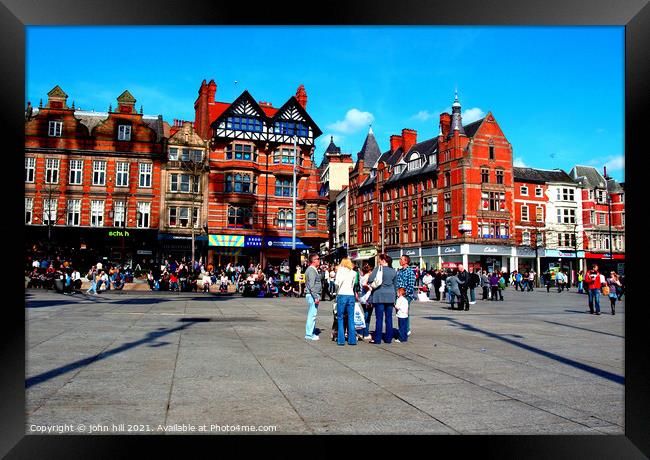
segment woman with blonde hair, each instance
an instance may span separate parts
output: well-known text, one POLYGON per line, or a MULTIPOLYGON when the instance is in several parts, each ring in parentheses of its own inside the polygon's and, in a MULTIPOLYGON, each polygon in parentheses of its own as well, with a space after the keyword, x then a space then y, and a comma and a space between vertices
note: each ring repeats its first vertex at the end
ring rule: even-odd
POLYGON ((347 313, 348 321, 348 345, 357 345, 357 340, 354 322, 354 307, 357 296, 355 289, 355 285, 357 280, 357 274, 354 270, 353 262, 347 257, 341 260, 336 273, 335 284, 337 293, 336 297, 338 329, 337 338, 337 344, 341 346, 345 345, 344 324, 343 319, 344 313, 347 313))
POLYGON ((621 285, 618 274, 611 270, 610 277, 606 280, 606 285, 609 291, 607 295, 609 298, 611 306, 611 314, 615 316, 615 306, 617 298, 617 288, 620 289, 621 285))

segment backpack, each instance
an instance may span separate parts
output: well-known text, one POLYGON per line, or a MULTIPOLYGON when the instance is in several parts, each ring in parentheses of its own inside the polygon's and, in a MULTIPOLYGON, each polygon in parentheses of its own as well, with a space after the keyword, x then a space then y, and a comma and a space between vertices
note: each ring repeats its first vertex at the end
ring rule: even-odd
POLYGON ((499 289, 504 290, 505 288, 505 281, 503 277, 501 277, 498 281, 498 283, 499 289))

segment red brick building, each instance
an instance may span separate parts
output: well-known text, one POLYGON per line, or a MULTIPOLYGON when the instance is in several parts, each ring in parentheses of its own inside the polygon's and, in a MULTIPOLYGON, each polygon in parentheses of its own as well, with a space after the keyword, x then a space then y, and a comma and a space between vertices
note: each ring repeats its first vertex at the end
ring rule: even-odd
POLYGON ((585 260, 589 267, 594 263, 598 264, 602 270, 613 270, 624 273, 625 247, 625 217, 624 190, 623 186, 613 179, 604 177, 596 168, 589 166, 575 166, 569 174, 582 185, 582 216, 584 228, 583 244, 585 249, 585 260), (611 210, 608 201, 611 200, 611 210))
POLYGON ((511 232, 514 226, 513 214, 513 197, 512 148, 493 115, 489 113, 483 118, 467 125, 462 124, 461 106, 456 95, 451 114, 440 114, 439 135, 421 142, 417 142, 417 132, 409 129, 402 130, 402 134, 390 136, 390 149, 382 154, 372 166, 361 158, 350 177, 350 250, 352 257, 361 260, 372 257, 372 248, 383 249, 395 259, 402 254, 410 255, 412 261, 422 266, 453 267, 462 261, 465 265, 495 269, 509 268, 514 263, 515 249, 511 232))
POLYGON ((85 266, 101 261, 117 263, 126 262, 148 267, 155 255, 160 202, 160 174, 164 140, 162 116, 153 117, 144 115, 135 108, 135 98, 126 90, 117 99, 117 108, 104 113, 83 111, 67 104, 68 96, 58 85, 49 92, 46 105, 34 108, 28 103, 25 125, 25 218, 28 252, 40 256, 46 255, 51 244, 51 253, 69 256, 85 266))
POLYGON ((307 95, 303 86, 279 108, 267 102, 257 102, 247 90, 231 103, 217 102, 215 98, 217 87, 213 80, 208 83, 204 80, 199 89, 199 96, 195 103, 195 129, 200 136, 210 139, 208 197, 209 260, 218 265, 233 261, 277 264, 289 259, 294 221, 296 232, 297 250, 318 249, 328 236, 326 214, 328 199, 319 195, 319 175, 313 160, 314 141, 322 132, 306 111, 307 95), (297 175, 296 215, 294 219, 292 208, 294 149, 294 139, 297 143, 297 175))

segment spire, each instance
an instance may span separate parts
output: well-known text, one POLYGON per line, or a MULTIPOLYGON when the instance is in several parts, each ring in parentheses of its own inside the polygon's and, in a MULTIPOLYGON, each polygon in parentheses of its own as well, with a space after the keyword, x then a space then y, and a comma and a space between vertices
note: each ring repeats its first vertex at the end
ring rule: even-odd
POLYGON ((372 167, 376 163, 378 159, 381 155, 381 152, 371 128, 370 128, 361 150, 357 155, 357 162, 362 159, 364 162, 364 167, 372 167))
POLYGON ((75 101, 73 100, 71 108, 74 110, 75 110, 75 101))
POLYGON ((465 135, 465 132, 462 123, 461 109, 461 105, 458 98, 458 94, 456 89, 455 94, 455 99, 452 105, 452 128, 449 135, 453 135, 453 132, 458 131, 460 134, 465 135))
POLYGON ((369 127, 368 135, 369 134, 375 135, 374 134, 374 133, 372 129, 372 125, 370 122, 369 127))
POLYGON ((140 114, 143 114, 143 107, 141 104, 140 110, 140 114))
POLYGON ((112 112, 112 104, 109 104, 108 112, 110 112, 108 113, 112 112))

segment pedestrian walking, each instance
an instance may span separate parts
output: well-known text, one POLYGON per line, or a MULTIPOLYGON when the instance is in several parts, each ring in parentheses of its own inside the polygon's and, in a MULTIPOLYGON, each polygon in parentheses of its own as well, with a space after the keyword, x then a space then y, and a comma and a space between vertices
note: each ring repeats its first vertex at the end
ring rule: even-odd
POLYGON ((352 262, 348 257, 344 257, 338 267, 335 280, 335 285, 337 294, 336 298, 337 310, 337 321, 338 325, 337 334, 337 344, 341 346, 345 345, 344 318, 344 314, 347 313, 348 333, 348 345, 356 345, 357 341, 354 320, 354 313, 355 301, 359 299, 354 286, 357 282, 357 275, 352 262))
POLYGON ((468 288, 469 282, 470 277, 468 272, 464 268, 463 264, 458 264, 458 270, 457 277, 460 283, 459 290, 460 288, 460 293, 459 310, 469 310, 468 288))
POLYGON ((87 294, 94 293, 92 294, 97 295, 97 273, 95 269, 93 268, 92 267, 88 274, 88 278, 91 283, 91 284, 90 288, 86 291, 87 294))
POLYGON ((450 305, 447 309, 455 310, 454 303, 455 305, 455 299, 458 299, 459 306, 458 310, 463 310, 462 305, 460 285, 462 284, 457 275, 457 273, 453 273, 452 275, 447 277, 446 282, 448 289, 450 297, 450 305))
MULTIPOLYGON (((320 258, 318 254, 312 253, 309 257, 310 264, 305 273, 305 295, 308 309, 307 312, 305 339, 315 341, 320 339, 315 333, 315 325, 322 288, 320 275, 318 271, 320 264, 320 258)), ((296 274, 300 274, 299 270, 296 274)))
POLYGON ((485 270, 481 272, 481 278, 482 296, 482 300, 489 300, 490 296, 489 294, 490 284, 489 278, 486 271, 485 270))
POLYGON ((433 278, 433 283, 435 294, 436 300, 439 301, 441 296, 441 289, 443 281, 442 274, 440 270, 435 270, 433 278))
POLYGON ((578 288, 578 292, 579 294, 583 294, 584 292, 583 285, 584 277, 583 275, 583 271, 579 271, 578 276, 578 285, 577 283, 578 288))
POLYGON ((584 282, 586 283, 588 290, 588 302, 590 314, 600 315, 600 298, 601 288, 603 284, 601 277, 602 276, 598 270, 598 264, 593 264, 591 270, 587 272, 584 282))
POLYGON ((503 292, 506 288, 507 284, 507 280, 506 282, 505 277, 502 273, 498 281, 498 288, 499 300, 502 301, 504 300, 503 293, 503 292))
POLYGON ((378 264, 371 273, 368 279, 368 282, 373 291, 371 295, 371 301, 374 307, 376 318, 376 325, 373 344, 380 344, 383 338, 386 343, 391 343, 393 334, 392 315, 396 297, 395 279, 397 275, 396 271, 390 266, 392 259, 387 255, 382 253, 379 256, 378 264), (383 322, 385 324, 386 332, 383 336, 383 322))
MULTIPOLYGON (((606 294, 609 297, 611 309, 611 314, 615 316, 615 305, 618 297, 617 290, 620 289, 621 285, 619 278, 615 271, 610 272, 610 276, 607 280, 606 286, 608 291, 606 294)), ((605 294, 605 292, 602 293, 605 294)))
POLYGON ((470 298, 469 300, 469 304, 472 305, 476 304, 476 295, 475 290, 481 283, 480 271, 477 267, 471 275, 470 273, 469 284, 468 282, 470 298))

